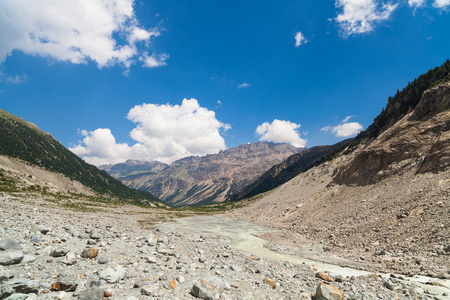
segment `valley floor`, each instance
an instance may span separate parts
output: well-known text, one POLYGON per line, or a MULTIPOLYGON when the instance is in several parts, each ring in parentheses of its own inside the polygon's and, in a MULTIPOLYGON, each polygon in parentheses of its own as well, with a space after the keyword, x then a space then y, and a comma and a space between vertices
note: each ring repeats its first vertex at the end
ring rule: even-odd
MULTIPOLYGON (((148 209, 127 205, 116 205, 67 199, 62 200, 36 194, 18 194, 10 195, 3 193, 0 197, 0 250, 0 260, 4 266, 0 268, 1 287, 0 299, 50 299, 128 299, 273 299, 312 299, 318 289, 333 288, 322 283, 329 280, 331 285, 343 291, 345 299, 444 299, 449 296, 450 290, 442 286, 446 281, 435 279, 427 285, 421 285, 400 276, 381 276, 374 274, 351 276, 331 275, 332 279, 318 272, 317 266, 280 261, 244 251, 233 249, 231 238, 219 233, 198 233, 183 229, 172 231, 154 225, 189 215, 193 213, 158 209, 148 209), (22 255, 20 263, 4 261, 22 255)), ((280 245, 272 246, 278 252, 288 250, 280 245)))

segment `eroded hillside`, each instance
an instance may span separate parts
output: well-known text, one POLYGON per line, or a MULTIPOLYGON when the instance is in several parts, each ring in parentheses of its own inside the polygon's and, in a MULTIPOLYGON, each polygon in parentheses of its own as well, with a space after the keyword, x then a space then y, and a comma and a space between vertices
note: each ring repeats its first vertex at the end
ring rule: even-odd
MULTIPOLYGON (((235 216, 282 229, 281 233, 265 235, 274 242, 286 241, 310 244, 319 252, 328 251, 330 257, 344 258, 377 270, 429 275, 444 278, 448 277, 450 245, 450 218, 450 169, 450 110, 450 83, 445 83, 423 93, 417 107, 387 129, 375 139, 359 145, 355 151, 313 168, 261 197, 248 206, 235 212, 235 216)), ((314 256, 315 251, 305 251, 303 255, 314 256)))

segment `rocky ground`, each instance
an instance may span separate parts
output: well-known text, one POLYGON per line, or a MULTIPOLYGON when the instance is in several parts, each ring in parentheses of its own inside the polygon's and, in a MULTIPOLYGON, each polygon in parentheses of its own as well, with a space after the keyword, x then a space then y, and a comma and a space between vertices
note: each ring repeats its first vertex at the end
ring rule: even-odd
POLYGON ((123 207, 108 207, 100 205, 93 209, 79 211, 80 206, 62 207, 60 203, 37 196, 12 195, 0 194, 0 299, 169 299, 315 299, 387 299, 445 299, 448 295, 448 289, 434 286, 437 282, 425 287, 396 276, 381 277, 375 274, 356 277, 329 276, 306 264, 295 264, 273 260, 230 248, 230 240, 223 236, 212 234, 199 235, 177 232, 163 232, 148 226, 161 219, 161 214, 175 214, 167 211, 148 210, 129 206, 123 207))
POLYGON ((438 173, 416 174, 414 169, 370 185, 360 186, 335 185, 332 180, 337 166, 346 158, 341 158, 314 168, 298 176, 289 182, 242 208, 229 213, 230 216, 279 229, 281 232, 262 234, 263 238, 270 241, 273 247, 284 248, 284 251, 295 252, 315 260, 323 260, 372 271, 408 275, 421 275, 450 280, 450 188, 450 170, 438 173))

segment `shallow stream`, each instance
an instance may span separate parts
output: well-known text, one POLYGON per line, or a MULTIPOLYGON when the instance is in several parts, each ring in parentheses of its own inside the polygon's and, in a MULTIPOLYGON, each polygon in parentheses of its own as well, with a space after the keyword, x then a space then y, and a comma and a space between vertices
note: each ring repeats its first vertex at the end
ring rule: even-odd
MULTIPOLYGON (((299 256, 279 253, 268 249, 265 245, 267 241, 254 235, 256 233, 274 232, 270 228, 244 221, 238 221, 222 215, 216 215, 214 216, 199 216, 179 219, 175 222, 162 223, 154 226, 164 232, 179 232, 189 234, 213 234, 228 238, 231 240, 230 246, 237 250, 248 252, 255 255, 280 261, 286 261, 291 263, 300 264, 304 263, 316 267, 318 271, 325 272, 333 276, 339 275, 344 276, 358 276, 371 274, 371 272, 315 261, 303 258, 299 256)), ((450 280, 444 280, 422 276, 415 276, 413 277, 408 277, 404 280, 415 282, 422 287, 425 291, 436 292, 441 296, 443 292, 450 296, 450 280), (436 282, 446 287, 428 285, 426 282, 436 282)), ((391 274, 378 274, 388 279, 391 274)))

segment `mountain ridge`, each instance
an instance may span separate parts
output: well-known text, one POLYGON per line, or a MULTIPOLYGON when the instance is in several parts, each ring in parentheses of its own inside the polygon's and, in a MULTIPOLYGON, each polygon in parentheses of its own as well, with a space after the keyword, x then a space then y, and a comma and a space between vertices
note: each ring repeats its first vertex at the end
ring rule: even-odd
POLYGON ((0 108, 0 154, 9 157, 40 167, 48 171, 61 174, 72 180, 77 181, 89 188, 97 194, 106 195, 126 201, 142 204, 163 205, 158 199, 149 193, 130 189, 106 173, 85 162, 66 148, 50 134, 39 129, 37 125, 26 121, 5 111, 0 108))
POLYGON ((241 145, 231 149, 223 150, 215 154, 209 154, 201 157, 195 156, 186 157, 178 160, 162 170, 153 174, 133 174, 121 177, 122 182, 128 186, 142 190, 147 190, 167 203, 176 206, 205 204, 224 201, 227 194, 238 190, 253 180, 264 171, 292 154, 304 150, 287 144, 281 144, 261 142, 241 145))

